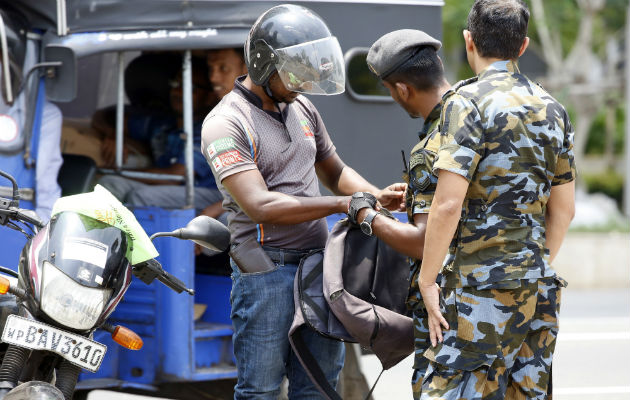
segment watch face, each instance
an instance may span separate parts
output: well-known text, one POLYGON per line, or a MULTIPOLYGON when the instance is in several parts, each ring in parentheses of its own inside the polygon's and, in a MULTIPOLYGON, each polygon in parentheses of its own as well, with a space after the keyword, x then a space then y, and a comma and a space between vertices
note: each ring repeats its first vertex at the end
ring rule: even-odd
POLYGON ((370 224, 364 221, 360 224, 360 228, 364 234, 369 235, 373 234, 372 233, 372 229, 370 224))

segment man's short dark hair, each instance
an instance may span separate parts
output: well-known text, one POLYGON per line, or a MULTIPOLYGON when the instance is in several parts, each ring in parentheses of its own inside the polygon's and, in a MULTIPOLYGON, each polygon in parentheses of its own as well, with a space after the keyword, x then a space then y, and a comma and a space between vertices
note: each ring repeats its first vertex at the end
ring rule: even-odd
POLYGON ((403 82, 412 86, 418 90, 424 91, 439 87, 444 79, 444 70, 441 62, 434 47, 430 46, 422 46, 415 55, 401 65, 384 80, 393 85, 397 82, 403 82))
POLYGON ((520 49, 527 35, 527 31, 530 14, 526 4, 521 0, 476 0, 468 16, 468 29, 471 33, 472 39, 480 55, 486 58, 496 58, 505 60, 518 58, 520 49))

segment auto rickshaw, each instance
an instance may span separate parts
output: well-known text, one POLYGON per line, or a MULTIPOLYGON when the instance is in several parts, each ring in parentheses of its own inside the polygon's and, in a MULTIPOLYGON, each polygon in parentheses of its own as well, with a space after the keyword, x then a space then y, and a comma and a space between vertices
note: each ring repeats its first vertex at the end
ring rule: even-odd
MULTIPOLYGON (((193 123, 191 54, 196 51, 242 47, 250 27, 259 15, 280 1, 156 0, 0 0, 0 42, 2 53, 2 88, 5 104, 15 104, 22 90, 25 114, 17 135, 8 142, 0 131, 0 161, 2 168, 16 177, 20 187, 28 188, 21 193, 23 207, 36 208, 38 199, 36 166, 41 160, 40 140, 51 133, 42 128, 42 110, 47 100, 59 106, 64 118, 86 118, 99 106, 116 104, 116 166, 110 169, 99 169, 93 164, 72 164, 71 157, 64 157, 65 167, 77 173, 58 178, 61 188, 83 191, 90 190, 95 174, 116 174, 128 177, 170 180, 185 185, 188 205, 180 209, 134 208, 134 213, 147 233, 166 232, 184 225, 195 216, 193 205, 192 127, 193 123), (151 174, 125 169, 123 165, 123 125, 125 109, 125 67, 133 57, 147 51, 178 52, 182 55, 183 108, 187 166, 185 177, 151 174), (19 46, 32 58, 25 71, 19 46), (19 54, 18 63, 11 62, 11 54, 19 54)), ((179 296, 162 287, 133 283, 113 316, 143 338, 144 348, 136 353, 112 344, 107 333, 93 339, 110 346, 98 373, 83 373, 78 388, 86 390, 100 388, 135 389, 157 392, 164 383, 212 381, 237 377, 232 352, 229 293, 232 285, 229 277, 196 271, 192 243, 185 241, 157 241, 156 245, 163 267, 196 291, 195 297, 179 296), (198 320, 194 318, 194 304, 206 304, 206 310, 198 320)), ((420 124, 411 120, 394 104, 385 88, 372 76, 365 63, 368 47, 384 33, 401 28, 417 28, 441 37, 441 0, 321 0, 293 2, 306 5, 322 16, 337 36, 345 54, 347 82, 346 93, 338 96, 311 98, 324 118, 340 157, 373 183, 384 186, 399 180, 402 167, 400 149, 408 150, 415 144, 420 124)), ((23 244, 12 235, 0 234, 0 265, 15 267, 23 244)), ((332 215, 328 220, 330 226, 340 218, 332 215)))

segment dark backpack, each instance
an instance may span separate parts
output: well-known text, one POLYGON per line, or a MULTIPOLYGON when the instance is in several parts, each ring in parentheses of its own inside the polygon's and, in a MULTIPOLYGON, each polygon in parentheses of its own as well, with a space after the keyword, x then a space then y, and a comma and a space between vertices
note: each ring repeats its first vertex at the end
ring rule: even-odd
POLYGON ((376 237, 366 235, 356 226, 345 219, 338 222, 331 231, 324 251, 314 251, 302 259, 296 275, 294 288, 295 316, 289 334, 289 339, 295 353, 314 383, 330 399, 342 399, 329 384, 323 372, 303 341, 301 333, 303 329, 312 329, 329 338, 354 343, 358 342, 361 346, 372 350, 379 359, 384 370, 391 368, 414 351, 412 319, 407 316, 406 300, 409 287, 409 263, 406 257, 397 252, 376 237))

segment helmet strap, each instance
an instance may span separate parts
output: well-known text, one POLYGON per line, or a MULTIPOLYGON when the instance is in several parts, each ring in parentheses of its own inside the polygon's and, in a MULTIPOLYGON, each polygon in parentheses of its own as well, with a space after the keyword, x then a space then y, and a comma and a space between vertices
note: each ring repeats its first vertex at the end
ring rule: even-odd
POLYGON ((274 97, 273 93, 269 85, 268 80, 267 83, 263 86, 262 86, 265 93, 274 103, 278 108, 279 110, 278 104, 280 103, 276 97, 274 97))
POLYGON ((268 80, 267 81, 263 86, 263 88, 266 94, 275 102, 272 91, 271 90, 269 85, 268 80))

